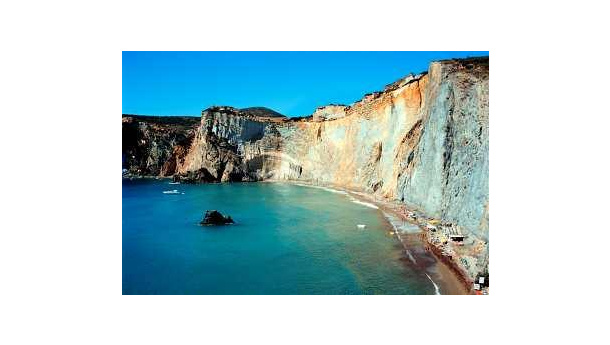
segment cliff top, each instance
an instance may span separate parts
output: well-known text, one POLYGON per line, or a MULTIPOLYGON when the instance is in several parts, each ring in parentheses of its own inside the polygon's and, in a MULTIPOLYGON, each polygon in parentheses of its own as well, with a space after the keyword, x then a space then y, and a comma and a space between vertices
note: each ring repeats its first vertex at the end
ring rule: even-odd
POLYGON ((436 61, 445 64, 458 64, 466 66, 466 65, 473 66, 477 65, 478 66, 488 66, 489 64, 489 56, 482 56, 478 57, 472 57, 457 59, 449 59, 436 61))
POLYGON ((473 57, 461 59, 455 59, 441 60, 436 62, 441 64, 451 72, 460 71, 467 71, 472 74, 476 76, 488 76, 489 72, 489 56, 484 56, 482 57, 473 57))
POLYGON ((228 106, 212 106, 202 111, 202 115, 206 113, 218 113, 230 115, 235 116, 239 116, 251 119, 257 121, 282 122, 288 119, 287 117, 271 109, 264 107, 252 107, 239 109, 234 107, 228 106))
MULTIPOLYGON (((472 57, 460 59, 451 59, 435 61, 430 64, 438 63, 443 65, 445 69, 449 71, 449 73, 459 71, 466 71, 478 77, 487 76, 489 72, 489 58, 487 55, 482 57, 472 57)), ((410 73, 394 82, 387 85, 385 87, 382 91, 377 91, 365 94, 361 99, 356 101, 348 106, 340 106, 345 113, 349 113, 352 108, 360 104, 366 103, 382 97, 383 95, 399 89, 411 83, 419 80, 428 74, 428 70, 417 74, 410 73)), ((322 110, 329 108, 337 107, 338 105, 330 104, 332 105, 320 106, 314 112, 314 119, 316 113, 322 110)), ((334 119, 331 117, 321 120, 325 121, 332 120, 334 119)))
POLYGON ((177 125, 194 126, 200 124, 200 117, 194 116, 163 116, 145 115, 123 114, 122 117, 122 122, 127 123, 138 121, 156 124, 163 125, 177 125))
POLYGON ((254 115, 254 116, 263 117, 287 117, 269 108, 265 107, 247 107, 249 108, 245 108, 239 109, 243 112, 254 115))

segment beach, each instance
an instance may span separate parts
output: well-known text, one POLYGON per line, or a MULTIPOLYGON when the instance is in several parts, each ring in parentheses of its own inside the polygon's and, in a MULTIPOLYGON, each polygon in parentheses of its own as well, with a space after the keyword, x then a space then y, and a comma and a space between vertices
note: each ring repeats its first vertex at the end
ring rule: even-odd
POLYGON ((373 208, 377 208, 384 216, 386 220, 394 230, 392 234, 403 247, 405 257, 400 259, 404 264, 415 268, 424 271, 437 290, 437 294, 458 295, 473 294, 471 282, 451 260, 444 256, 442 252, 427 240, 426 230, 421 224, 409 217, 409 214, 421 213, 414 209, 409 209, 403 204, 381 199, 362 191, 351 190, 340 186, 326 185, 322 186, 304 181, 269 180, 264 182, 275 183, 288 183, 315 188, 323 189, 331 192, 344 194, 354 202, 373 208))

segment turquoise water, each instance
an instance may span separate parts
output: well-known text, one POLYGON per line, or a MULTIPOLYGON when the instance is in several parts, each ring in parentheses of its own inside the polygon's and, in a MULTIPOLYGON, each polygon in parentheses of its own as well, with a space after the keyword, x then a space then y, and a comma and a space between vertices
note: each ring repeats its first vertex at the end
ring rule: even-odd
POLYGON ((123 238, 122 249, 123 294, 434 294, 434 288, 423 272, 412 269, 404 263, 402 245, 388 233, 392 229, 379 210, 352 202, 348 196, 320 189, 281 183, 254 183, 187 185, 170 185, 168 180, 144 180, 123 180, 122 211, 123 238), (207 209, 216 209, 233 217, 237 224, 223 227, 200 227, 198 223, 207 209), (163 191, 178 189, 178 194, 164 194, 163 191), (358 229, 356 224, 366 224, 366 229, 358 229))

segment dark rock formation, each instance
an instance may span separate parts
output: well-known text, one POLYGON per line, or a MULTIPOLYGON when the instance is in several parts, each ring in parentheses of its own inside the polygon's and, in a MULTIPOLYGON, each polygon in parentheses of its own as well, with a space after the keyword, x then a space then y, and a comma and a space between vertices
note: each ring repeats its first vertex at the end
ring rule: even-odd
POLYGON ((205 213, 204 218, 200 223, 200 225, 207 226, 217 225, 221 225, 234 224, 234 222, 230 216, 224 216, 219 212, 215 210, 209 210, 205 213))
POLYGON ((172 176, 176 171, 177 166, 181 165, 193 139, 195 131, 200 123, 200 117, 168 116, 163 117, 155 116, 123 115, 122 122, 122 168, 126 170, 125 176, 172 176))

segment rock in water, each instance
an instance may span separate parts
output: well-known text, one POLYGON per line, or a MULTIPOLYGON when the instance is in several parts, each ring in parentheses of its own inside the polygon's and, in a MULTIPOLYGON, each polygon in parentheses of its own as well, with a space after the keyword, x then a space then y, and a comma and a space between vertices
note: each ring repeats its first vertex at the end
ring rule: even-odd
POLYGON ((200 225, 208 226, 215 225, 219 225, 234 224, 234 222, 230 216, 224 216, 219 212, 215 210, 209 210, 205 213, 204 218, 200 223, 200 225))

